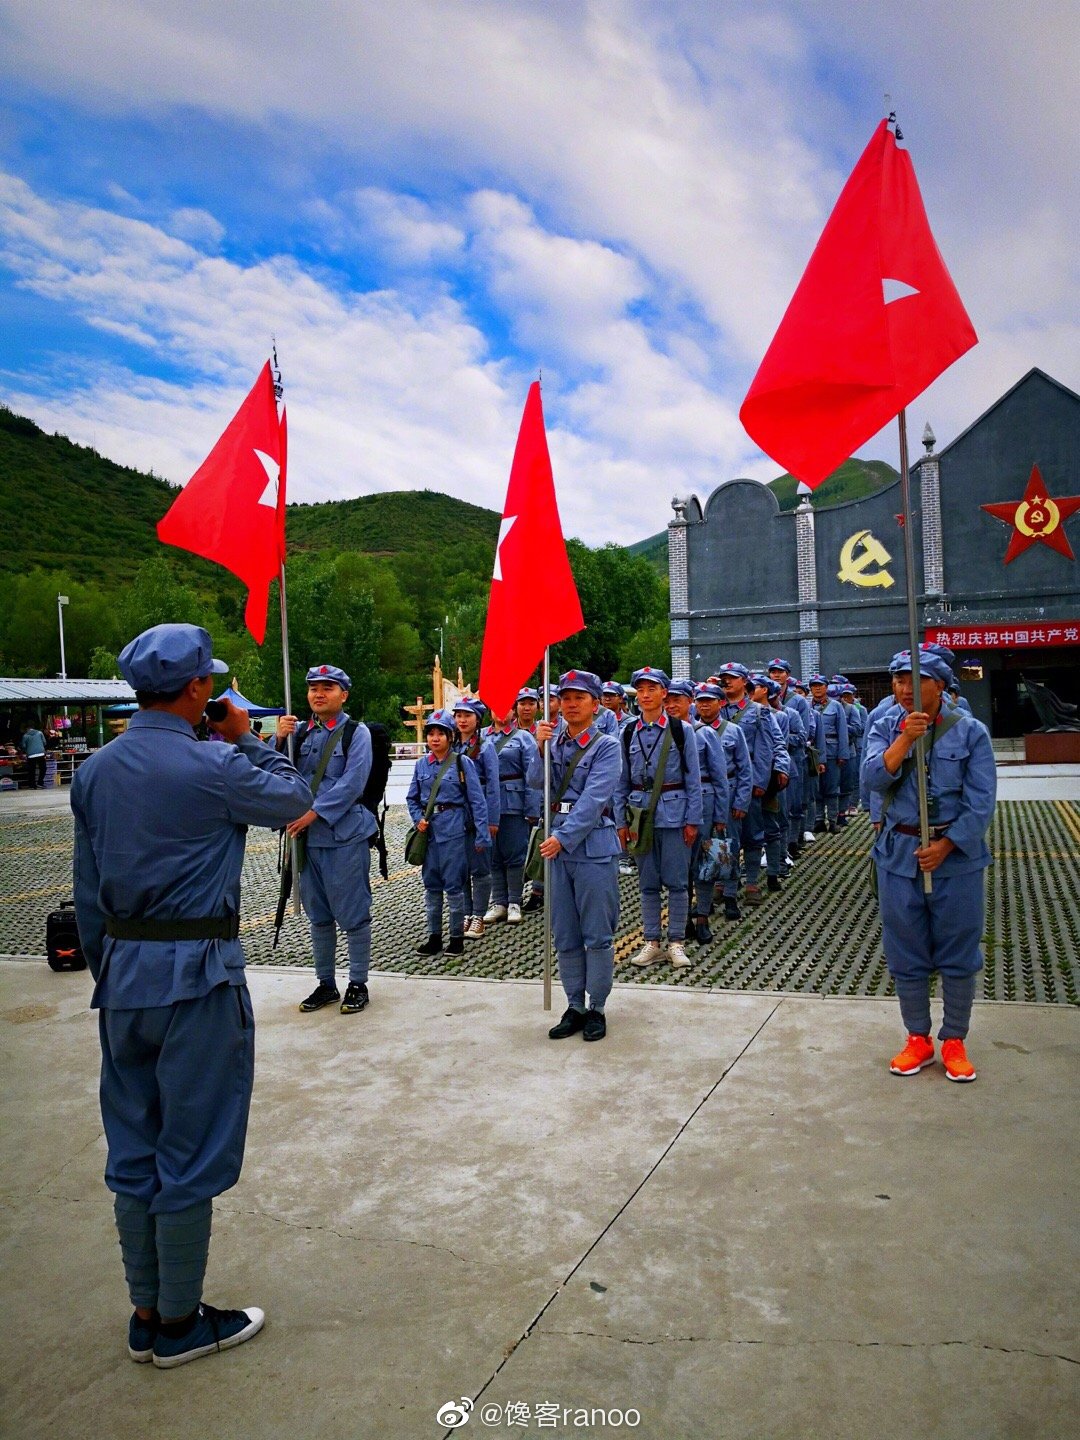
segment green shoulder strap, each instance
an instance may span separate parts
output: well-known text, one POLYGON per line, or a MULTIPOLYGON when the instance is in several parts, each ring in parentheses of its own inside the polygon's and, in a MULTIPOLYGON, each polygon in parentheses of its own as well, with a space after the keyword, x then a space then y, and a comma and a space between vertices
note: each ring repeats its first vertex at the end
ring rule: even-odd
POLYGON ((310 788, 313 796, 317 794, 321 782, 324 777, 329 760, 339 741, 343 736, 346 726, 342 725, 335 728, 331 735, 329 742, 325 745, 310 784, 310 788))
POLYGON ((434 811, 437 794, 443 778, 454 761, 458 759, 460 769, 460 758, 455 751, 451 753, 440 767, 436 775, 425 810, 424 819, 429 822, 434 811))
POLYGON ((665 728, 664 738, 661 742, 657 764, 657 769, 646 811, 647 815, 651 818, 655 813, 662 788, 667 759, 671 749, 673 732, 670 725, 665 728))
POLYGON ((551 804, 556 805, 560 803, 567 790, 570 780, 577 765, 599 737, 599 731, 592 736, 584 747, 578 747, 568 763, 563 775, 558 789, 551 804))
MULTIPOLYGON (((895 782, 883 793, 881 821, 883 823, 894 798, 903 784, 914 770, 916 755, 914 751, 903 760, 895 782)), ((964 712, 954 709, 944 713, 938 724, 938 739, 964 718, 964 712)))

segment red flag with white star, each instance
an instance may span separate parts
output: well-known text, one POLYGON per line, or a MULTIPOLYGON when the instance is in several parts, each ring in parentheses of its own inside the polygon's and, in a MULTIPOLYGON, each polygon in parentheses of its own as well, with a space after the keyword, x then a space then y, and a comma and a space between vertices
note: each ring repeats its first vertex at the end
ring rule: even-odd
POLYGON ((539 383, 534 381, 528 393, 511 470, 496 554, 479 676, 479 695, 500 719, 508 714, 519 692, 542 659, 546 648, 586 628, 562 532, 544 425, 539 383))
POLYGON ((279 422, 269 361, 242 405, 210 453, 157 526, 158 539, 224 566, 249 586, 244 622, 258 644, 264 640, 270 583, 277 577, 285 552, 286 421, 284 411, 279 422))
POLYGON ((1038 541, 1071 560, 1076 558, 1063 528, 1063 522, 1080 508, 1080 496, 1051 498, 1038 466, 1034 465, 1021 501, 987 504, 980 509, 1014 528, 1002 563, 1007 564, 1038 541))
POLYGON ((762 450, 813 489, 894 417, 978 340, 931 233, 911 160, 883 120, 847 181, 739 412, 746 430, 762 450))

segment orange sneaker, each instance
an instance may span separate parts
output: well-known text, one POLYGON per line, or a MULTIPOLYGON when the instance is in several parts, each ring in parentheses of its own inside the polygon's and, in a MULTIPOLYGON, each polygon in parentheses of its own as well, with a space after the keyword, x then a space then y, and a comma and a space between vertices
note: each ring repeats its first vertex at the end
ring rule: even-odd
POLYGON ((974 1081, 976 1077, 976 1070, 968 1059, 963 1041, 958 1038, 951 1038, 944 1041, 942 1045, 942 1059, 947 1079, 962 1083, 974 1081))
POLYGON ((909 1035, 904 1049, 892 1059, 889 1067, 892 1074, 904 1076, 913 1075, 934 1062, 935 1052, 932 1040, 927 1036, 909 1035))

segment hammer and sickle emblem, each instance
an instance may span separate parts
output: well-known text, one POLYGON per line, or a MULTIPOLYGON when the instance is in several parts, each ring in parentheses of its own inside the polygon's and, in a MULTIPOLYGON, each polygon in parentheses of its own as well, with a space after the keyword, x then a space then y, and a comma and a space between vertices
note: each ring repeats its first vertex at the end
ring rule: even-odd
POLYGON ((838 578, 842 581, 864 588, 890 588, 894 583, 894 579, 885 568, 891 561, 891 555, 869 530, 862 530, 849 537, 841 548, 838 578), (879 567, 871 572, 868 568, 873 565, 879 567))
POLYGON ((1041 501, 1022 502, 1017 509, 1015 516, 1015 527, 1024 535, 1030 537, 1050 534, 1056 529, 1060 519, 1060 510, 1053 500, 1048 497, 1041 501))

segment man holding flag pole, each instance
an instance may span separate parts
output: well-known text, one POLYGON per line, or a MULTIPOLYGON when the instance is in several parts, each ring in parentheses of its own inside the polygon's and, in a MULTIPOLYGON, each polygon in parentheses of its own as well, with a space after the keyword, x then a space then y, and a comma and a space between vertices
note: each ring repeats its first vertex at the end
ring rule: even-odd
MULTIPOLYGON (((923 703, 934 687, 922 684, 905 407, 978 340, 931 233, 910 156, 901 146, 894 113, 879 125, 844 188, 739 412, 747 431, 770 456, 812 489, 894 417, 898 420, 909 647, 893 664, 910 674, 911 709, 905 718, 894 705, 876 722, 866 741, 867 761, 877 766, 872 784, 895 801, 894 818, 882 827, 873 849, 882 896, 883 944, 909 1030, 908 1044, 890 1065, 896 1075, 914 1074, 935 1058, 929 1031, 929 989, 932 972, 970 978, 979 970, 984 866, 990 861, 984 838, 994 807, 994 778, 987 733, 977 734, 935 745, 944 716, 940 707, 923 703), (911 837, 905 846, 894 843, 896 830, 911 837), (911 727, 907 740, 895 738, 905 723, 911 727), (959 888, 944 876, 962 874, 959 888), (944 864, 940 887, 932 878, 944 864)), ((976 1078, 964 1051, 974 982, 954 989, 941 1034, 947 1078, 964 1081, 976 1078)))
MULTIPOLYGON (((562 533, 537 381, 529 389, 513 461, 495 558, 479 677, 479 693, 494 714, 507 714, 539 662, 543 660, 543 738, 549 743, 554 731, 551 721, 550 646, 586 628, 562 533), (536 573, 545 576, 539 598, 535 586, 536 573)), ((568 859, 552 832, 552 744, 543 742, 544 955, 543 972, 544 1010, 551 1010, 552 908, 571 905, 577 914, 580 898, 569 881, 568 859), (558 868, 555 896, 552 891, 553 873, 558 868)), ((576 689, 572 680, 570 705, 575 717, 572 744, 594 748, 588 762, 575 760, 576 778, 567 766, 558 779, 565 793, 558 795, 559 815, 569 818, 576 803, 569 786, 578 790, 589 767, 596 762, 597 740, 610 741, 612 737, 596 737, 592 722, 602 689, 595 676, 582 677, 576 689)), ((594 948, 603 949, 601 931, 610 927, 607 945, 612 943, 618 910, 616 840, 610 866, 615 900, 605 905, 603 922, 587 928, 594 948)), ((611 794, 597 808, 594 827, 603 827, 602 809, 611 804, 618 775, 617 763, 611 778, 611 794)), ((575 847, 585 854, 583 820, 587 806, 571 830, 575 847)), ((530 766, 529 784, 539 787, 541 764, 537 755, 530 766)), ((563 936, 565 943, 578 950, 586 927, 579 925, 579 934, 563 936)), ((583 1024, 585 986, 581 986, 580 1010, 583 1024)), ((594 839, 591 860, 602 861, 594 839)), ((574 958, 584 964, 584 953, 574 958)))

